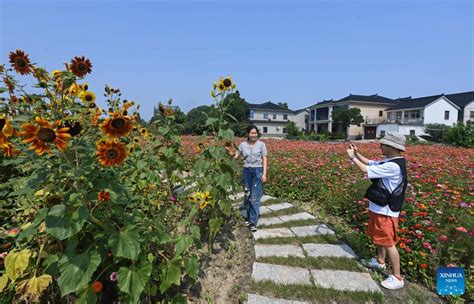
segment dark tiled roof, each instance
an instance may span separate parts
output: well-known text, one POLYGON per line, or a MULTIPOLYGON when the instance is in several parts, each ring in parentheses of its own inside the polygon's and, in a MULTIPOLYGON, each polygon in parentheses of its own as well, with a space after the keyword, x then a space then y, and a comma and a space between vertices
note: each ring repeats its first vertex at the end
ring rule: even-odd
POLYGON ((308 111, 308 108, 304 108, 302 109, 296 110, 295 109, 294 114, 298 114, 304 111, 308 111))
POLYGON ((286 109, 280 106, 269 101, 261 104, 248 104, 248 108, 251 109, 270 110, 285 111, 289 112, 293 112, 292 110, 288 109, 286 109))
POLYGON ((445 95, 444 94, 440 94, 440 95, 427 96, 427 97, 414 98, 408 97, 410 98, 400 98, 396 100, 400 103, 387 109, 388 110, 408 109, 415 108, 423 108, 438 99, 445 95))
POLYGON ((459 107, 462 108, 472 101, 474 101, 474 91, 469 91, 471 92, 467 92, 452 94, 445 95, 447 98, 459 107))
POLYGON ((371 95, 357 95, 351 94, 341 99, 337 100, 337 102, 350 101, 361 101, 365 102, 382 103, 396 104, 397 102, 396 100, 382 96, 377 94, 371 95))

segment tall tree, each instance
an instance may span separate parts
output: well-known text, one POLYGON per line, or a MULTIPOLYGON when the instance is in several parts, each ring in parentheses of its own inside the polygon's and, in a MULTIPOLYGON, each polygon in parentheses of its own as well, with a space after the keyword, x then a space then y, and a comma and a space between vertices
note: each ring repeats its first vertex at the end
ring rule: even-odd
POLYGON ((358 108, 354 108, 346 109, 342 108, 338 108, 332 111, 332 118, 333 122, 340 123, 342 124, 344 130, 344 134, 347 139, 347 130, 350 125, 358 125, 364 122, 364 119, 361 114, 361 110, 358 108))
POLYGON ((278 106, 282 107, 283 108, 288 109, 288 103, 286 102, 278 102, 278 106))
POLYGON ((186 120, 184 123, 184 134, 190 134, 201 135, 206 127, 207 115, 205 114, 209 114, 214 110, 210 106, 204 105, 192 109, 188 112, 186 116, 186 120))
POLYGON ((225 98, 224 102, 224 106, 227 107, 226 113, 232 117, 229 117, 230 127, 234 132, 236 136, 243 136, 245 135, 248 122, 247 113, 248 115, 248 104, 245 99, 241 97, 239 91, 237 91, 231 94, 230 94, 225 98))

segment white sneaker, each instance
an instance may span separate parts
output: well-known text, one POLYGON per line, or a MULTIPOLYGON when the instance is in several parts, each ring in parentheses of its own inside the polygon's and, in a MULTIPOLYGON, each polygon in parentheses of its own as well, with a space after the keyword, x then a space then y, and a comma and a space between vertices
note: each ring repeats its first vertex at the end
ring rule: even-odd
POLYGON ((400 280, 393 275, 390 275, 387 279, 381 282, 381 285, 386 288, 392 290, 394 290, 399 289, 404 287, 404 279, 400 280))
POLYGON ((362 263, 366 266, 375 269, 386 269, 386 264, 380 264, 377 259, 378 258, 373 258, 369 260, 365 260, 365 263, 362 263))

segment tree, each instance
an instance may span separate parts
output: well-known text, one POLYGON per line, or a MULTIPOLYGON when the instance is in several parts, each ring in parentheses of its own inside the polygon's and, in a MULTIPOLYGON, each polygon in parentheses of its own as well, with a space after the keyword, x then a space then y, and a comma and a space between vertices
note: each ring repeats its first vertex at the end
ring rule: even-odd
POLYGON ((333 121, 337 123, 341 123, 343 126, 344 134, 347 139, 347 130, 350 125, 358 125, 364 122, 364 118, 362 117, 361 112, 359 108, 352 108, 348 109, 340 108, 336 108, 338 109, 332 111, 332 117, 333 121))
POLYGON ((282 107, 283 108, 288 109, 288 105, 287 102, 278 102, 278 106, 282 107))
POLYGON ((302 135, 302 133, 299 129, 294 121, 289 121, 286 125, 287 133, 286 138, 289 139, 300 139, 302 135))
POLYGON ((226 112, 229 116, 229 124, 230 128, 234 131, 235 135, 240 137, 245 135, 248 122, 247 116, 248 108, 248 104, 245 99, 241 98, 239 91, 237 91, 228 95, 224 100, 224 107, 227 107, 226 112))
POLYGON ((192 109, 188 112, 186 116, 186 120, 184 123, 184 134, 190 134, 201 135, 206 128, 206 123, 208 116, 205 114, 210 114, 213 110, 213 108, 207 105, 203 105, 192 109))

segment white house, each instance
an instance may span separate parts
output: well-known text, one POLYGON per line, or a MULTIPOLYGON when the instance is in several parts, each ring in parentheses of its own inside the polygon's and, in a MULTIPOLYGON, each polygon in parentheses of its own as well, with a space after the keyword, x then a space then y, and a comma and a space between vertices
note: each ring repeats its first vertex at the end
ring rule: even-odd
POLYGON ((452 94, 445 95, 446 97, 460 108, 458 117, 458 121, 462 122, 465 124, 469 122, 474 125, 474 91, 469 91, 471 92, 467 92, 452 94))
POLYGON ((377 137, 383 136, 388 132, 398 132, 405 135, 425 135, 425 125, 430 124, 444 124, 448 126, 453 126, 458 120, 458 113, 460 108, 443 94, 417 98, 400 98, 398 104, 387 109, 387 119, 377 125, 377 137))
POLYGON ((307 117, 308 113, 305 109, 294 111, 282 107, 269 101, 261 104, 249 104, 248 118, 251 123, 258 127, 263 137, 273 137, 282 138, 286 137, 287 129, 286 131, 286 126, 289 121, 294 121, 300 130, 305 130, 307 127, 305 121, 307 117))

